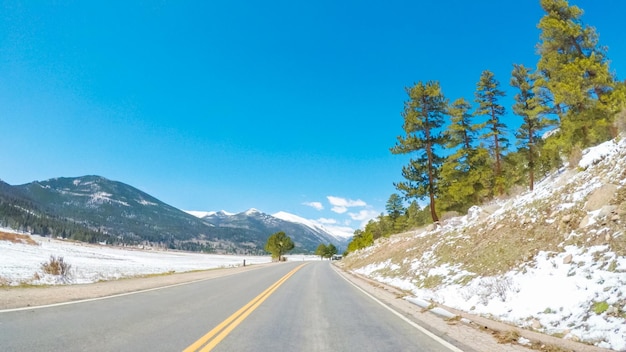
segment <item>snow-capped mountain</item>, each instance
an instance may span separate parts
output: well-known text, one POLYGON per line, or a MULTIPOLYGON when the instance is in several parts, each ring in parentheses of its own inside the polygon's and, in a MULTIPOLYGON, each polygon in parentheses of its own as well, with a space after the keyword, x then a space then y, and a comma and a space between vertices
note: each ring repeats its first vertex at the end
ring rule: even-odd
POLYGON ((251 232, 265 237, 279 231, 283 231, 295 241, 296 247, 305 248, 310 252, 314 252, 318 245, 322 243, 326 244, 331 243, 338 247, 340 251, 346 248, 349 237, 342 233, 338 235, 318 224, 314 221, 305 219, 295 215, 284 212, 280 212, 273 215, 266 214, 257 209, 252 208, 248 210, 237 214, 228 213, 223 211, 218 212, 186 211, 190 214, 197 216, 209 225, 219 228, 239 229, 251 232))
POLYGON ((137 245, 219 253, 265 254, 264 247, 268 237, 273 233, 284 230, 297 244, 292 253, 313 253, 320 243, 332 243, 341 250, 346 248, 347 242, 318 227, 310 227, 298 222, 281 219, 264 213, 254 208, 242 213, 235 214, 224 211, 212 212, 185 212, 169 205, 129 185, 99 176, 68 177, 13 186, 0 181, 0 225, 38 234, 90 242, 96 242, 120 245, 137 245))

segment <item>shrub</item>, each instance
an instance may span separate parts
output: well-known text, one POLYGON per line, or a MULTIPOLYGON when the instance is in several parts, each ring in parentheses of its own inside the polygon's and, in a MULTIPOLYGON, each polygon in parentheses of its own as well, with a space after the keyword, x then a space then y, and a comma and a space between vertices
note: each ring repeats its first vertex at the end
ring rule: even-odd
POLYGON ((608 310, 609 306, 608 303, 603 301, 604 302, 594 302, 592 306, 592 311, 598 315, 603 313, 608 310))
POLYGON ((64 279, 69 279, 71 275, 70 272, 71 266, 69 263, 65 262, 63 257, 56 257, 53 255, 51 255, 49 261, 41 264, 41 268, 44 273, 52 275, 59 276, 64 279))

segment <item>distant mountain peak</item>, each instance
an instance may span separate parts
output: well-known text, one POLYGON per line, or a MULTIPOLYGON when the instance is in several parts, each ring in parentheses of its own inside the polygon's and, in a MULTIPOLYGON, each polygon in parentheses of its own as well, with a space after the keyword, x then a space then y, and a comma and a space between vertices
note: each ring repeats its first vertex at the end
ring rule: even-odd
POLYGON ((257 209, 253 208, 251 208, 244 212, 245 215, 250 215, 262 213, 262 212, 257 209))

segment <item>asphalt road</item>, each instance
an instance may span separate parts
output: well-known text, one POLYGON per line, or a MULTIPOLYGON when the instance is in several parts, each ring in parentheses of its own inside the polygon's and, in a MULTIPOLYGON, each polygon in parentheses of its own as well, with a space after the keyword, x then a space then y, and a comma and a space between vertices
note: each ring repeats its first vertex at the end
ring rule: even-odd
POLYGON ((0 350, 5 351, 270 351, 447 351, 454 350, 437 341, 369 297, 335 272, 329 262, 293 263, 276 264, 255 270, 184 285, 117 297, 43 308, 0 313, 0 350))

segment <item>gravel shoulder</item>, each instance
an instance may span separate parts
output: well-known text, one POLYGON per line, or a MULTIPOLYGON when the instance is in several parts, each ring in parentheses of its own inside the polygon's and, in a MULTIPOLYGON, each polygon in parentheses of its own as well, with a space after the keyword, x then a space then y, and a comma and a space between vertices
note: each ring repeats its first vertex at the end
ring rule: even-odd
POLYGON ((224 268, 190 272, 158 275, 145 277, 131 278, 87 284, 73 285, 16 287, 0 287, 0 310, 15 309, 48 305, 103 297, 140 291, 210 279, 235 274, 246 271, 254 270, 273 264, 269 263, 229 268, 224 268))

